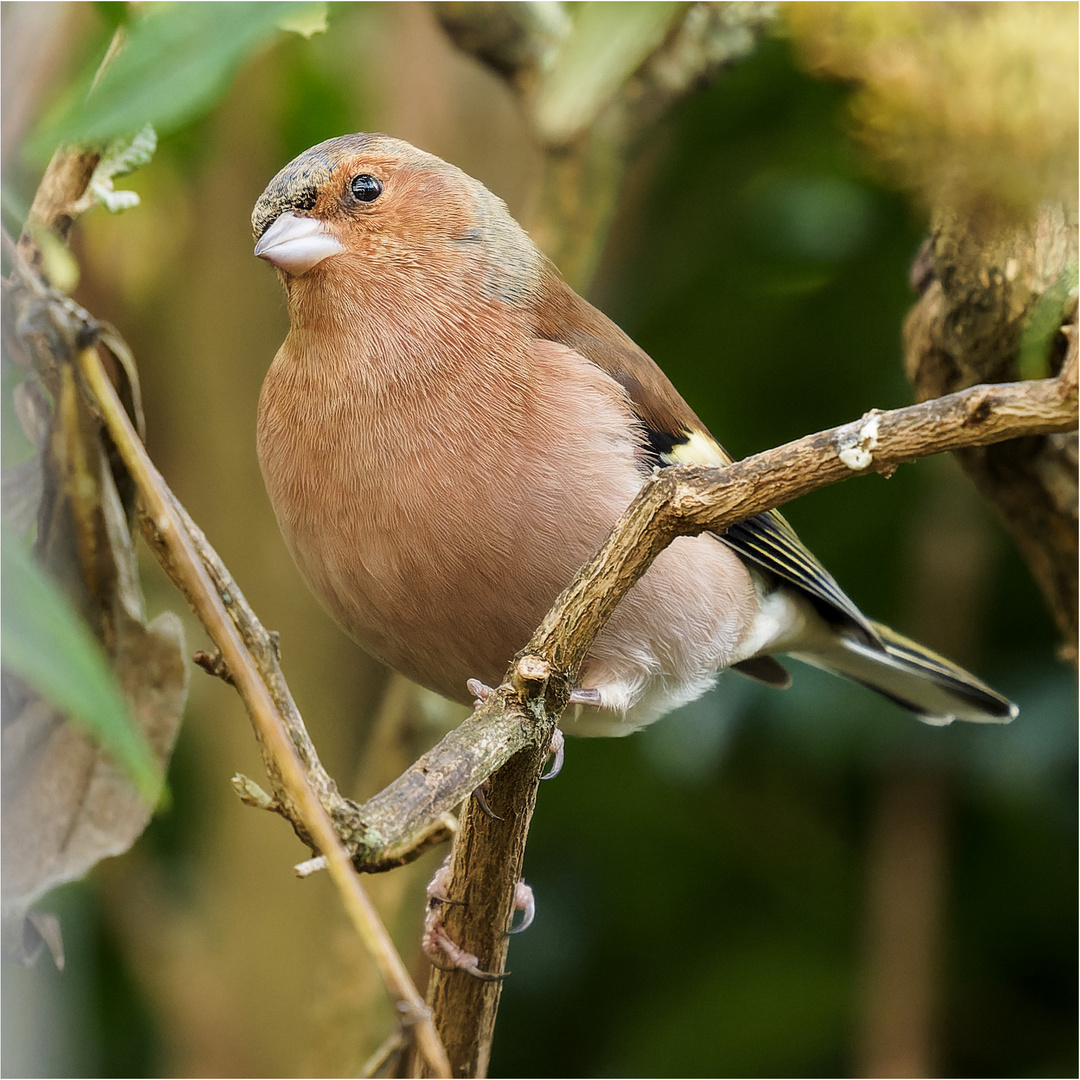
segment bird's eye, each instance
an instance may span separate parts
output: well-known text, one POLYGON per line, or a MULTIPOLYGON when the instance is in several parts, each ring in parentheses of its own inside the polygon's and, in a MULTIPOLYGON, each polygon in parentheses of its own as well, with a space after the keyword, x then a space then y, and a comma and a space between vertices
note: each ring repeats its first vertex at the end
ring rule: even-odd
POLYGON ((350 189, 357 200, 363 202, 372 202, 379 197, 383 190, 383 186, 380 180, 368 174, 359 174, 350 180, 350 189))

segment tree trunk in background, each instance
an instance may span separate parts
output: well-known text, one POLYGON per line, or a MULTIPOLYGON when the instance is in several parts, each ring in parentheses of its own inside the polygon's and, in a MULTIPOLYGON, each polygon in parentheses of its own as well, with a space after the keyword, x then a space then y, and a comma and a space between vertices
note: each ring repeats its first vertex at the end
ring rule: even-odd
POLYGON ((946 777, 927 769, 889 771, 880 782, 868 850, 867 927, 861 1025, 854 1075, 868 1077, 925 1077, 941 1075, 936 1066, 937 1016, 940 964, 939 952, 947 859, 949 801, 946 777))
MULTIPOLYGON (((944 1064, 938 1057, 944 975, 941 947, 947 922, 951 775, 939 762, 913 762, 895 765, 881 776, 874 806, 867 855, 866 905, 861 1012, 854 1076, 925 1077, 941 1075, 944 1064)), ((976 670, 986 584, 993 560, 991 524, 979 498, 951 458, 924 462, 923 467, 934 472, 910 541, 911 567, 909 576, 910 616, 905 622, 918 640, 976 670)))

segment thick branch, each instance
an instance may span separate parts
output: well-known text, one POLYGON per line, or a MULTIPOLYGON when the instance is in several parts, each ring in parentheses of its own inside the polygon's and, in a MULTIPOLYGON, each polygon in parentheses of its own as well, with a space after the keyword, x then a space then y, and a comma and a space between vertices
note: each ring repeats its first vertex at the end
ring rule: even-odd
MULTIPOLYGON (((976 383, 1053 373, 1077 349, 1075 271, 1077 255, 1076 220, 1064 207, 1050 205, 1028 227, 962 219, 942 213, 917 267, 921 296, 905 323, 905 367, 920 399, 932 398, 976 383)), ((1064 638, 1064 652, 1076 660, 1077 614, 1077 442, 1074 434, 1018 440, 990 448, 964 449, 958 456, 961 464, 1007 526, 1039 586, 1064 638)))
MULTIPOLYGON (((534 747, 513 757, 506 766, 491 777, 485 799, 497 818, 488 817, 472 799, 464 808, 453 852, 448 896, 456 903, 445 909, 446 932, 463 948, 479 958, 486 971, 504 973, 509 941, 506 931, 510 927, 516 884, 522 877, 526 842, 536 799, 539 775, 547 749, 534 747)), ((428 997, 439 1031, 457 1076, 486 1076, 502 983, 500 979, 482 980, 462 971, 434 970, 428 997)), ((537 716, 537 727, 549 736, 554 725, 537 716)))

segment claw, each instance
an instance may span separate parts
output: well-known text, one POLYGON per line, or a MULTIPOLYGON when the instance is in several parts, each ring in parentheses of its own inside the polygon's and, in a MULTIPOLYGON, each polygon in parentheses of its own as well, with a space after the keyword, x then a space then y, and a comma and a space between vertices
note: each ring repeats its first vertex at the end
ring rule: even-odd
POLYGON ((422 941, 422 948, 434 966, 445 971, 462 970, 483 981, 500 981, 509 973, 497 974, 485 971, 480 967, 478 957, 457 945, 444 929, 442 915, 442 905, 460 903, 449 899, 446 893, 450 880, 450 856, 448 856, 433 877, 427 888, 428 904, 422 941))
POLYGON ((433 965, 443 971, 462 970, 482 981, 502 981, 509 972, 499 974, 486 971, 479 967, 479 958, 460 947, 448 936, 440 924, 432 930, 431 935, 425 934, 424 949, 433 965), (440 955, 445 956, 449 963, 442 962, 440 955))
POLYGON ((565 739, 560 729, 556 726, 552 733, 549 751, 554 757, 554 761, 549 769, 541 775, 540 780, 549 780, 557 776, 561 770, 564 763, 565 751, 565 739))
POLYGON ((487 801, 486 794, 489 782, 486 779, 483 783, 473 790, 472 797, 486 816, 490 819, 497 821, 505 820, 501 816, 496 814, 491 808, 487 801))
POLYGON ((518 925, 509 927, 507 934, 513 934, 520 933, 528 928, 534 920, 536 912, 536 905, 533 891, 522 878, 517 884, 515 894, 514 911, 521 911, 524 916, 518 925))

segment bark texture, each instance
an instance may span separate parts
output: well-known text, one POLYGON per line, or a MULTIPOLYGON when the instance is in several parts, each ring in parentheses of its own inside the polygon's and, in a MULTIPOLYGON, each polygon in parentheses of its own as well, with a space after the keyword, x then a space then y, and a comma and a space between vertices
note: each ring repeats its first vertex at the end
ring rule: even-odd
MULTIPOLYGON (((1045 207, 1031 226, 997 225, 942 214, 915 268, 915 284, 922 292, 905 325, 905 367, 920 401, 934 398, 977 383, 1056 374, 1066 362, 1075 364, 1077 346, 1075 277, 1077 261, 1076 221, 1061 205, 1045 207)), ((998 513, 1017 544, 1045 598, 1063 637, 1062 654, 1075 665, 1077 656, 1077 436, 1075 431, 1027 437, 996 446, 963 448, 957 454, 965 470, 998 513)))

